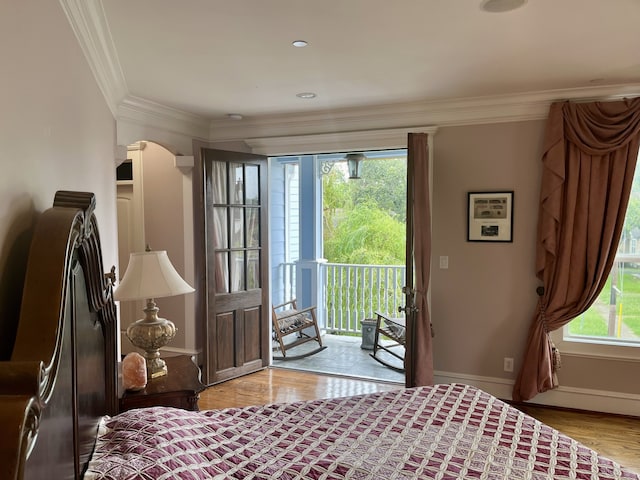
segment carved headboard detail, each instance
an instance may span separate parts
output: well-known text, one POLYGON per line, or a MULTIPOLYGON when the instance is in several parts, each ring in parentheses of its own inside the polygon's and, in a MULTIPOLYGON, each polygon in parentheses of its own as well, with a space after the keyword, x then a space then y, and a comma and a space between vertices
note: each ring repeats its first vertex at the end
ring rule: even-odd
POLYGON ((30 248, 16 339, 10 361, 0 363, 0 422, 3 426, 3 433, 0 437, 0 468, 7 469, 9 479, 79 478, 92 451, 98 422, 101 415, 117 413, 116 309, 112 297, 114 269, 105 276, 97 224, 94 212, 96 198, 93 193, 60 191, 55 196, 53 207, 42 213, 36 226, 30 248))

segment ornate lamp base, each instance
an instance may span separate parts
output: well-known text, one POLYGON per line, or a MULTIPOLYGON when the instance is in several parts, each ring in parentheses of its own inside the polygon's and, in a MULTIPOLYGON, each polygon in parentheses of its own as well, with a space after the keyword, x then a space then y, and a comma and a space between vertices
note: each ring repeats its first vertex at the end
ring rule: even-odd
POLYGON ((167 374, 168 370, 165 361, 160 358, 154 358, 150 359, 145 354, 145 358, 147 363, 147 374, 149 378, 154 378, 162 376, 167 374))
POLYGON ((169 320, 157 317, 158 308, 152 298, 147 301, 147 306, 144 310, 146 315, 144 319, 140 319, 133 323, 127 328, 126 335, 133 345, 145 351, 144 356, 146 360, 147 372, 148 378, 154 378, 166 375, 168 371, 165 363, 160 357, 159 349, 165 345, 174 338, 177 330, 174 324, 169 320))

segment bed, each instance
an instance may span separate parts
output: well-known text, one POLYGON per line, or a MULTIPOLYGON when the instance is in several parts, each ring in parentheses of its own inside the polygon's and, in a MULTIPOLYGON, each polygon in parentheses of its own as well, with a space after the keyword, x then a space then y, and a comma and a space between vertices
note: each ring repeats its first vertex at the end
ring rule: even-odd
POLYGON ((59 192, 51 209, 42 214, 33 237, 15 346, 11 359, 0 363, 0 415, 3 427, 0 445, 2 479, 237 479, 355 479, 472 478, 545 479, 556 478, 640 480, 639 476, 481 390, 463 384, 446 384, 334 399, 195 412, 159 406, 116 413, 118 393, 115 338, 116 326, 112 295, 113 273, 104 274, 100 258, 100 245, 93 209, 96 201, 91 193, 59 192))

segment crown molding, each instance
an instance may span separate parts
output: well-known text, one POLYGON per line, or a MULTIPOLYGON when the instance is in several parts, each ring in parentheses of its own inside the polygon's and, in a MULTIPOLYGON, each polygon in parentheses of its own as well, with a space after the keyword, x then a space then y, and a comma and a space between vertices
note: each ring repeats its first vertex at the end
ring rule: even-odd
POLYGON ((207 140, 209 128, 209 120, 205 118, 188 112, 173 108, 142 98, 129 95, 118 106, 116 117, 118 121, 148 128, 149 127, 168 133, 200 139, 207 140))
POLYGON ((435 134, 438 128, 433 126, 421 126, 417 127, 407 127, 391 129, 369 130, 290 136, 253 138, 243 140, 250 146, 253 153, 272 156, 294 154, 298 155, 305 154, 310 154, 365 150, 400 148, 406 148, 408 133, 414 132, 427 133, 431 136, 435 134))
POLYGON ((58 0, 77 39, 109 108, 115 118, 133 122, 137 126, 150 124, 165 131, 204 139, 214 142, 240 141, 250 139, 357 131, 402 128, 406 125, 427 125, 450 126, 545 119, 551 102, 561 100, 609 100, 640 96, 640 84, 608 85, 481 97, 458 98, 434 101, 422 101, 294 114, 279 114, 244 119, 240 121, 227 119, 209 121, 201 117, 137 97, 130 96, 102 5, 101 0, 58 0))
POLYGON ((256 153, 270 155, 313 153, 320 151, 341 151, 378 148, 397 148, 405 144, 407 132, 419 130, 434 134, 437 127, 539 120, 546 119, 550 104, 556 101, 569 100, 579 101, 610 100, 640 96, 640 84, 546 91, 506 95, 396 104, 297 114, 273 115, 239 121, 211 121, 203 117, 141 98, 129 95, 120 104, 117 111, 119 129, 131 124, 145 131, 152 129, 167 133, 214 142, 244 141, 256 153), (426 127, 407 127, 407 125, 426 125, 426 127))
POLYGON ((612 100, 640 96, 640 84, 577 88, 504 95, 406 103, 297 114, 274 115, 240 121, 222 120, 210 122, 209 141, 231 141, 272 137, 308 135, 316 133, 322 133, 401 128, 406 125, 423 125, 454 126, 535 120, 546 119, 551 102, 565 100, 612 100))
POLYGON ((58 0, 68 20, 93 74, 112 114, 115 118, 117 111, 117 106, 126 95, 128 90, 102 5, 101 0, 58 0))

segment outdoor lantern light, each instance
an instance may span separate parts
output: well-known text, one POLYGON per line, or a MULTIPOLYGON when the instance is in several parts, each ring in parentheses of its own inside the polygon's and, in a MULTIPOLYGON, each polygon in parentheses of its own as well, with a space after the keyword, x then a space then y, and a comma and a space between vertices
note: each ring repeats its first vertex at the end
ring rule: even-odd
POLYGON ((346 157, 348 167, 349 179, 360 179, 361 161, 367 157, 362 153, 348 153, 346 157))

